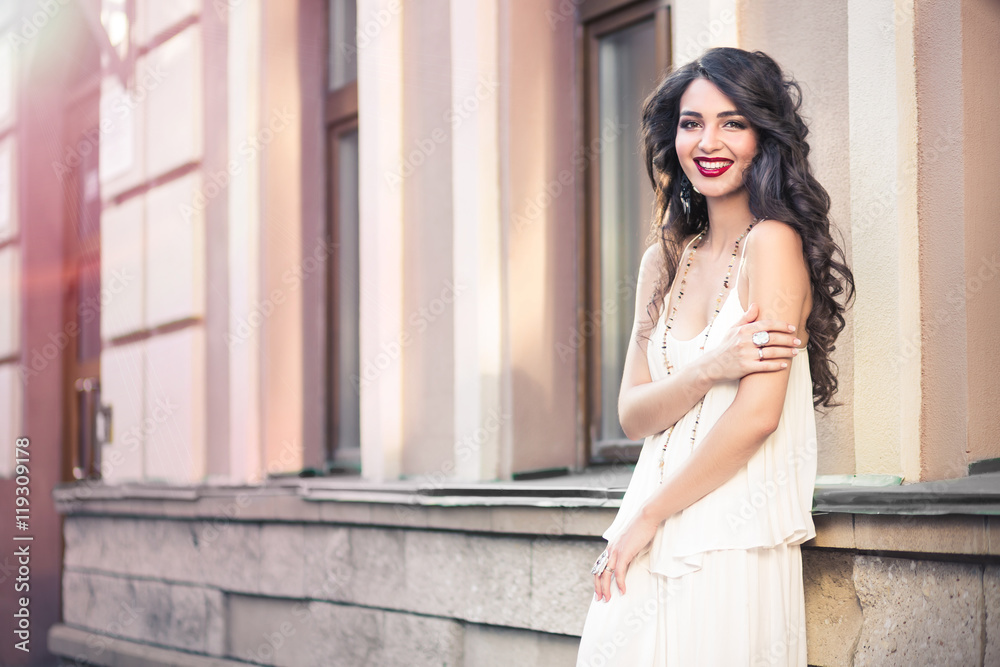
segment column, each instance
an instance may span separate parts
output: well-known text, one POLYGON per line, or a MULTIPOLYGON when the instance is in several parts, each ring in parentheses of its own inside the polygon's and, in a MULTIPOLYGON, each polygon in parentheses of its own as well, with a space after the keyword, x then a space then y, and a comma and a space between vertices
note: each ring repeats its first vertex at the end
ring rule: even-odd
POLYGON ((359 34, 364 24, 374 20, 380 27, 365 33, 365 47, 358 50, 359 157, 359 234, 361 299, 360 304, 360 351, 362 376, 370 362, 378 370, 376 382, 362 383, 360 388, 362 476, 373 481, 395 480, 401 472, 403 399, 402 388, 402 365, 403 343, 400 339, 403 326, 403 191, 385 177, 398 171, 403 150, 403 19, 402 0, 358 0, 359 34), (388 17, 380 25, 377 17, 388 17))
POLYGON ((490 480, 500 476, 502 435, 509 433, 509 417, 502 408, 502 342, 505 330, 502 314, 501 234, 499 201, 498 100, 496 92, 499 85, 497 29, 497 0, 450 0, 452 108, 455 120, 452 131, 453 270, 455 284, 464 290, 454 304, 454 476, 464 480, 490 480))
POLYGON ((913 358, 904 354, 901 332, 901 294, 917 286, 902 274, 901 254, 902 220, 899 203, 906 181, 914 177, 913 170, 900 167, 910 156, 911 146, 899 144, 900 127, 896 83, 896 34, 905 35, 904 24, 896 25, 893 0, 853 0, 848 6, 848 41, 850 132, 849 142, 852 262, 859 297, 854 306, 854 332, 856 373, 854 387, 854 426, 856 473, 901 473, 901 426, 902 402, 913 393, 900 382, 913 358))

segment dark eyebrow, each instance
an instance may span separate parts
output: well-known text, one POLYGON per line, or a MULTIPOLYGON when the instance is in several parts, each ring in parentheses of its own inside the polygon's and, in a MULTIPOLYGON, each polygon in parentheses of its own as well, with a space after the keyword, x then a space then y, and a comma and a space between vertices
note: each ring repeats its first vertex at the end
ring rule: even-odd
MULTIPOLYGON (((734 110, 730 111, 725 111, 721 112, 716 116, 720 118, 736 116, 743 116, 743 114, 737 111, 734 110)), ((689 110, 682 110, 680 114, 682 116, 691 116, 700 119, 704 117, 698 112, 693 111, 689 110)))

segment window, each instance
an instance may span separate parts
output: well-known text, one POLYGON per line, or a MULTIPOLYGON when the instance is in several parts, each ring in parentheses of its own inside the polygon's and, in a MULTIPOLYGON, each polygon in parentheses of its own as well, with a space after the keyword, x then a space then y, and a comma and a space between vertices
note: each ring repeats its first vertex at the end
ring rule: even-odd
POLYGON ((327 88, 325 116, 327 150, 326 159, 328 178, 327 236, 333 250, 327 276, 327 396, 327 455, 332 467, 360 471, 359 302, 359 267, 358 228, 359 224, 357 85, 356 0, 328 0, 328 51, 326 84, 327 88))
POLYGON ((669 10, 663 2, 629 3, 626 8, 608 11, 609 2, 582 3, 580 13, 584 28, 585 99, 584 104, 588 166, 585 223, 585 265, 586 319, 583 330, 592 330, 586 355, 587 375, 587 421, 592 461, 636 460, 640 445, 625 438, 617 416, 617 400, 634 313, 635 288, 639 265, 649 232, 653 199, 643 163, 638 138, 641 104, 669 66, 669 10))

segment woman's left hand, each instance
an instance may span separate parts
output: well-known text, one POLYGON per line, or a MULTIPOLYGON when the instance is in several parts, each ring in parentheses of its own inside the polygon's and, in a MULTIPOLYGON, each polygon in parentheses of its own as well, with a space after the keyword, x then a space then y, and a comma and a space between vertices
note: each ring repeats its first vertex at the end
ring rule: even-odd
POLYGON ((609 542, 607 549, 609 556, 607 566, 600 575, 594 575, 596 600, 611 600, 611 581, 612 575, 617 582, 621 594, 625 593, 625 581, 628 569, 636 556, 643 548, 649 545, 655 535, 660 523, 647 516, 645 512, 639 511, 628 524, 623 532, 615 539, 609 542))

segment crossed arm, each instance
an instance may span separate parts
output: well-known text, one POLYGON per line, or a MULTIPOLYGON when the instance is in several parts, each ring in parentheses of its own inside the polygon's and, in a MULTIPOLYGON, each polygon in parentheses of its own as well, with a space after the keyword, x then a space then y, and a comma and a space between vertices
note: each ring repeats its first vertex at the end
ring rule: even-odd
MULTIPOLYGON (((694 406, 710 389, 713 382, 699 365, 692 364, 657 382, 652 381, 646 354, 647 345, 657 345, 657 341, 639 338, 640 326, 645 323, 647 336, 653 332, 646 309, 661 269, 659 246, 653 245, 645 253, 641 261, 636 291, 635 320, 624 363, 624 370, 618 405, 619 420, 626 436, 631 440, 639 440, 651 434, 661 432, 676 422, 694 406)), ((670 305, 664 302, 664 309, 670 305)))
MULTIPOLYGON (((622 594, 627 571, 636 554, 650 542, 659 524, 722 485, 744 466, 778 425, 783 407, 790 371, 776 362, 753 362, 765 364, 767 372, 741 372, 737 394, 732 403, 681 466, 672 472, 622 533, 608 545, 609 560, 606 571, 594 579, 597 599, 610 599, 611 573, 617 568, 616 579, 622 594)), ((804 335, 811 291, 808 271, 797 231, 784 223, 767 220, 758 224, 747 238, 745 250, 750 303, 760 304, 761 318, 754 323, 758 329, 773 329, 783 323, 791 323, 804 335)), ((692 374, 676 373, 658 383, 651 382, 645 356, 632 340, 626 359, 619 410, 623 428, 630 437, 659 432, 677 421, 704 395, 715 381, 706 370, 710 366, 700 365, 692 374)), ((637 297, 637 320, 653 288, 643 285, 654 269, 644 257, 637 297)), ((791 333, 779 333, 779 337, 791 339, 791 333)))
MULTIPOLYGON (((645 504, 644 513, 658 523, 692 504, 724 483, 745 465, 769 435, 776 430, 783 408, 789 377, 788 367, 777 371, 751 373, 741 378, 735 399, 687 460, 665 480, 660 491, 645 504)), ((806 315, 805 306, 810 294, 810 283, 800 238, 793 228, 780 222, 768 220, 758 224, 748 237, 746 266, 749 288, 749 301, 762 304, 762 314, 767 317, 793 323, 797 331, 804 332, 806 315)))

